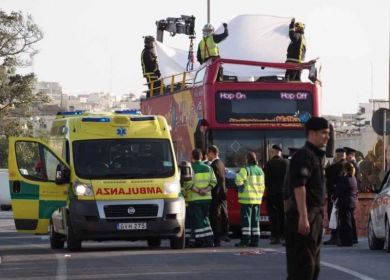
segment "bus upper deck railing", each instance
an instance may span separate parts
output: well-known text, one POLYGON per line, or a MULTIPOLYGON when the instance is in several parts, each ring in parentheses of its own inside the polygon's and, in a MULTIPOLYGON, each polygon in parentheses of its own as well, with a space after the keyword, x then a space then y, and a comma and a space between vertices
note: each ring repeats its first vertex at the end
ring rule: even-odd
MULTIPOLYGON (((204 66, 195 70, 187 72, 188 71, 163 77, 157 80, 144 84, 148 86, 149 90, 144 92, 149 94, 150 97, 167 95, 203 84, 206 68, 214 69, 221 77, 216 81, 223 82, 238 82, 238 79, 230 79, 235 76, 226 76, 219 72, 219 66, 225 64, 240 65, 257 67, 261 67, 261 69, 267 68, 283 70, 293 69, 294 70, 309 70, 309 79, 313 82, 317 81, 321 83, 317 76, 317 69, 315 65, 318 59, 311 60, 307 62, 297 64, 295 63, 286 63, 264 62, 220 58, 207 62, 204 66), (203 75, 198 75, 202 72, 203 75)), ((271 79, 261 77, 250 82, 270 82, 271 79)), ((280 79, 277 78, 271 81, 278 82, 286 82, 286 80, 280 79)))

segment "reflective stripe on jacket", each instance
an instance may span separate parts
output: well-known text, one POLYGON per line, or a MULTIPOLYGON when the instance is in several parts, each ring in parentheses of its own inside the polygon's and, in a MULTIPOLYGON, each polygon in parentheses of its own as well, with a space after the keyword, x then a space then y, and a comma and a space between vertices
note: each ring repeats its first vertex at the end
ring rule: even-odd
MULTIPOLYGON (((204 189, 211 186, 212 188, 216 186, 217 182, 213 169, 209 166, 199 161, 192 164, 193 172, 193 176, 192 183, 188 184, 199 189, 204 189)), ((211 201, 211 190, 206 195, 202 196, 199 194, 189 189, 187 193, 187 198, 188 202, 201 201, 211 201)))
POLYGON ((239 203, 244 204, 261 204, 264 191, 265 187, 264 182, 264 174, 262 169, 256 165, 252 165, 250 166, 244 167, 240 169, 239 173, 237 173, 235 181, 236 185, 240 186, 245 185, 242 189, 238 194, 239 203))
POLYGON ((216 44, 213 38, 213 35, 209 35, 209 36, 203 38, 203 39, 200 43, 200 48, 202 61, 206 61, 209 57, 212 57, 219 56, 219 48, 217 42, 216 44))

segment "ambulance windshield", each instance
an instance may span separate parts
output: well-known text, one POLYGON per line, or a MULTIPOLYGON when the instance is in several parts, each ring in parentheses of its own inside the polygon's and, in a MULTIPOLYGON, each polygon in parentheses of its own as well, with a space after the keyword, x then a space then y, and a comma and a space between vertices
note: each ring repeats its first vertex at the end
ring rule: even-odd
POLYGON ((174 173, 174 165, 173 156, 169 140, 157 139, 112 139, 104 140, 100 139, 98 140, 91 140, 75 141, 73 144, 73 155, 76 174, 81 178, 90 179, 105 179, 109 178, 116 179, 153 178, 171 177, 174 173))

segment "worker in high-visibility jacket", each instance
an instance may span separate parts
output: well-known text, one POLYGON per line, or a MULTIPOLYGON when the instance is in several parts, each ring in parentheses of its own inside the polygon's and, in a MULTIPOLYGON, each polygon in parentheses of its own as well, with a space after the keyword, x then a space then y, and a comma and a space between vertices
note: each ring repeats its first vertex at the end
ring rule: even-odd
POLYGON ((197 59, 201 65, 202 64, 205 63, 208 59, 212 58, 216 58, 220 56, 218 44, 219 43, 225 39, 228 35, 228 31, 227 24, 223 22, 224 32, 220 34, 214 34, 214 27, 209 23, 204 26, 202 30, 203 34, 203 38, 199 44, 198 46, 197 55, 197 59))
POLYGON ((189 224, 194 235, 195 239, 195 247, 213 247, 213 233, 209 219, 209 209, 212 197, 211 196, 211 191, 217 183, 215 175, 212 168, 201 161, 202 157, 202 152, 199 148, 192 151, 192 168, 193 172, 192 183, 187 191, 188 211, 189 224))
POLYGON ((144 36, 144 48, 141 54, 141 64, 144 78, 145 76, 149 90, 147 93, 147 98, 153 96, 153 94, 157 94, 160 92, 161 82, 162 81, 158 79, 162 76, 161 75, 157 58, 155 46, 155 38, 152 36, 144 36))
POLYGON ((248 152, 246 157, 247 161, 247 165, 241 168, 239 172, 236 176, 235 182, 238 187, 238 198, 240 205, 240 212, 242 232, 241 242, 236 244, 237 247, 243 247, 250 246, 257 247, 259 243, 260 233, 260 226, 259 222, 260 218, 260 206, 265 188, 263 171, 257 164, 256 154, 253 152, 248 152))
POLYGON ((191 227, 188 206, 188 195, 193 185, 193 179, 192 181, 193 173, 191 163, 187 161, 182 161, 180 164, 181 177, 180 178, 181 190, 181 194, 184 198, 186 203, 185 226, 185 246, 188 247, 193 247, 194 241, 194 234, 191 227))
MULTIPOLYGON (((290 23, 289 27, 289 31, 290 43, 287 50, 287 58, 286 63, 293 63, 298 64, 304 62, 305 58, 306 48, 305 36, 304 35, 305 24, 301 22, 295 22, 295 18, 293 18, 290 23)), ((302 70, 296 69, 298 70, 292 69, 287 69, 285 75, 285 79, 288 81, 300 81, 301 74, 302 70)))

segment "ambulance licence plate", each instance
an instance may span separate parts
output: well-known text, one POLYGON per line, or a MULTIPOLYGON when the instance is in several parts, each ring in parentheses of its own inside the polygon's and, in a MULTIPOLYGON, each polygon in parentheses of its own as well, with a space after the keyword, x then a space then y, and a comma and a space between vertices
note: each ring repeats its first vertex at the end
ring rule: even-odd
POLYGON ((117 230, 143 230, 147 229, 147 223, 121 223, 117 224, 117 230))

